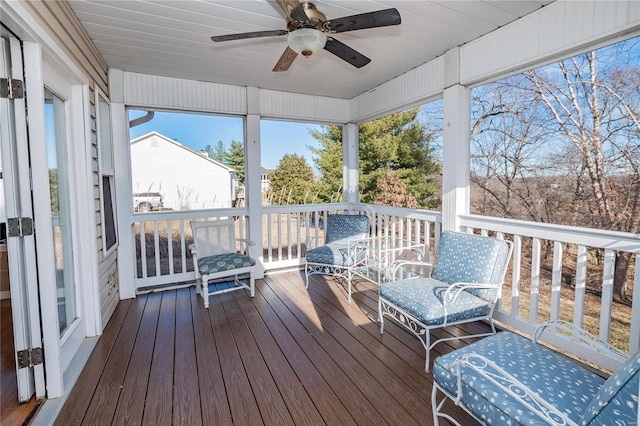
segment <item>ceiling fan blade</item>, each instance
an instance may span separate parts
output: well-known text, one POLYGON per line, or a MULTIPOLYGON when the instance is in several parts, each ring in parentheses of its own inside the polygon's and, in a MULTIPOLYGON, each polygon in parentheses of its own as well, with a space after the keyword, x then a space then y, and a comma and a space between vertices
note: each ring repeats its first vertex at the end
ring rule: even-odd
POLYGON ((289 31, 283 30, 268 30, 266 31, 248 32, 244 33, 232 34, 216 36, 212 36, 211 40, 215 42, 219 42, 236 40, 253 38, 275 36, 287 35, 289 31))
POLYGON ((399 25, 401 22, 401 18, 399 12, 394 8, 388 9, 334 19, 327 22, 332 32, 339 33, 349 31, 371 28, 395 25, 399 25))
POLYGON ((332 53, 342 59, 351 64, 356 68, 360 68, 368 64, 371 60, 365 56, 341 42, 335 39, 331 38, 327 38, 327 41, 325 45, 324 49, 332 53))
POLYGON ((272 71, 276 72, 287 71, 297 56, 298 54, 289 47, 287 47, 282 55, 274 67, 272 71))
POLYGON ((285 13, 288 19, 300 21, 304 21, 309 20, 303 8, 301 3, 297 0, 277 0, 277 2, 282 9, 285 13))

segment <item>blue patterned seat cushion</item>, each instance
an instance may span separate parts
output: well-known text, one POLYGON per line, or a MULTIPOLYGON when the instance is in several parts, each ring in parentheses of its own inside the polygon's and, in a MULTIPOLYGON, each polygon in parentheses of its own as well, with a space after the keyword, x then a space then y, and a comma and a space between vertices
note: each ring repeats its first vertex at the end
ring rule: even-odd
POLYGON ((253 266, 256 264, 255 260, 246 255, 238 253, 227 253, 223 254, 215 255, 198 259, 198 267, 200 274, 204 275, 246 267, 253 266))
POLYGON ((640 351, 632 357, 617 371, 607 380, 598 393, 587 408, 581 422, 582 425, 634 425, 638 420, 640 381, 640 351))
MULTIPOLYGON (((449 285, 432 278, 417 278, 388 282, 380 285, 380 296, 415 316, 428 326, 444 324, 445 314, 443 296, 449 285)), ((456 300, 447 307, 447 322, 454 322, 466 319, 476 318, 490 315, 491 307, 486 301, 470 292, 462 291, 456 300)))
POLYGON ((338 240, 310 250, 306 254, 306 260, 310 263, 316 263, 345 267, 349 267, 364 259, 365 252, 361 250, 355 250, 352 248, 350 255, 349 250, 348 240, 338 240))
MULTIPOLYGON (((460 356, 469 353, 475 353, 488 358, 564 413, 577 424, 584 414, 588 406, 606 380, 579 366, 578 364, 540 344, 535 344, 530 340, 510 332, 505 331, 486 338, 450 353, 439 357, 434 361, 434 380, 453 396, 457 396, 457 378, 455 371, 449 372, 449 366, 460 356)), ((462 379, 462 403, 473 413, 486 424, 509 425, 540 424, 542 420, 515 399, 468 367, 462 365, 460 372, 462 379)))
MULTIPOLYGON (((441 236, 436 253, 431 276, 440 281, 451 284, 458 282, 494 284, 502 283, 505 270, 505 265, 510 253, 510 247, 506 241, 478 235, 444 231, 441 236)), ((469 289, 468 291, 489 301, 494 301, 497 296, 498 289, 469 289)))

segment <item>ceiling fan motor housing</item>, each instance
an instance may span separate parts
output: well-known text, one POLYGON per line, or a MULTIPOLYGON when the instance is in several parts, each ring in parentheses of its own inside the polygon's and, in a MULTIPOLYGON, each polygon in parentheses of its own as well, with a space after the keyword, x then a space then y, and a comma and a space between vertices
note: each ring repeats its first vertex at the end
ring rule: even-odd
POLYGON ((302 2, 301 5, 307 17, 308 18, 304 21, 293 19, 289 19, 287 23, 287 28, 289 32, 302 28, 314 28, 320 31, 326 31, 327 29, 324 24, 327 20, 326 16, 318 10, 314 4, 309 2, 302 2))

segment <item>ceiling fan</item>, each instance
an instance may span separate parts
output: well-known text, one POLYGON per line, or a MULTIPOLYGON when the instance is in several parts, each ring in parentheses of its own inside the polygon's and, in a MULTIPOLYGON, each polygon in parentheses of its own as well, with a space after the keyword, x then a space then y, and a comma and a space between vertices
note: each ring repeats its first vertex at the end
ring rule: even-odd
POLYGON ((401 24, 401 18, 399 12, 393 8, 328 20, 324 14, 319 11, 313 3, 294 0, 277 0, 278 5, 282 8, 287 17, 287 30, 273 30, 239 33, 211 37, 212 41, 219 42, 253 38, 288 35, 288 46, 272 70, 278 72, 288 70, 298 54, 308 57, 323 48, 356 67, 360 68, 369 63, 370 59, 331 36, 331 34, 401 24))

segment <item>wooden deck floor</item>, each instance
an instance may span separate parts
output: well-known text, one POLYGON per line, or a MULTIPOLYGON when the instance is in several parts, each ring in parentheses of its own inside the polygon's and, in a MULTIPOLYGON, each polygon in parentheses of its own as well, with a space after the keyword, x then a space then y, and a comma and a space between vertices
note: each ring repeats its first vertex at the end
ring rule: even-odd
MULTIPOLYGON (((375 425, 386 424, 403 425, 432 424, 430 398, 432 377, 424 372, 424 353, 418 340, 389 321, 385 323, 385 335, 380 335, 376 319, 377 301, 374 286, 359 282, 352 304, 347 303, 344 289, 331 280, 316 275, 306 291, 302 273, 294 272, 270 276, 256 282, 256 296, 252 299, 243 291, 212 297, 209 310, 205 310, 193 288, 139 296, 133 300, 121 301, 56 421, 57 425, 165 425, 176 424, 247 425, 251 424, 282 425, 375 425)), ((435 346, 432 357, 464 344, 455 341, 435 346)), ((448 409, 465 424, 474 424, 473 420, 456 406, 448 409)), ((461 329, 451 328, 432 334, 459 333, 461 329)))
POLYGON ((27 421, 35 411, 38 404, 34 395, 29 401, 22 403, 18 403, 17 374, 16 375, 15 352, 11 299, 5 299, 0 302, 0 327, 1 331, 0 370, 0 424, 5 425, 21 425, 27 421))

